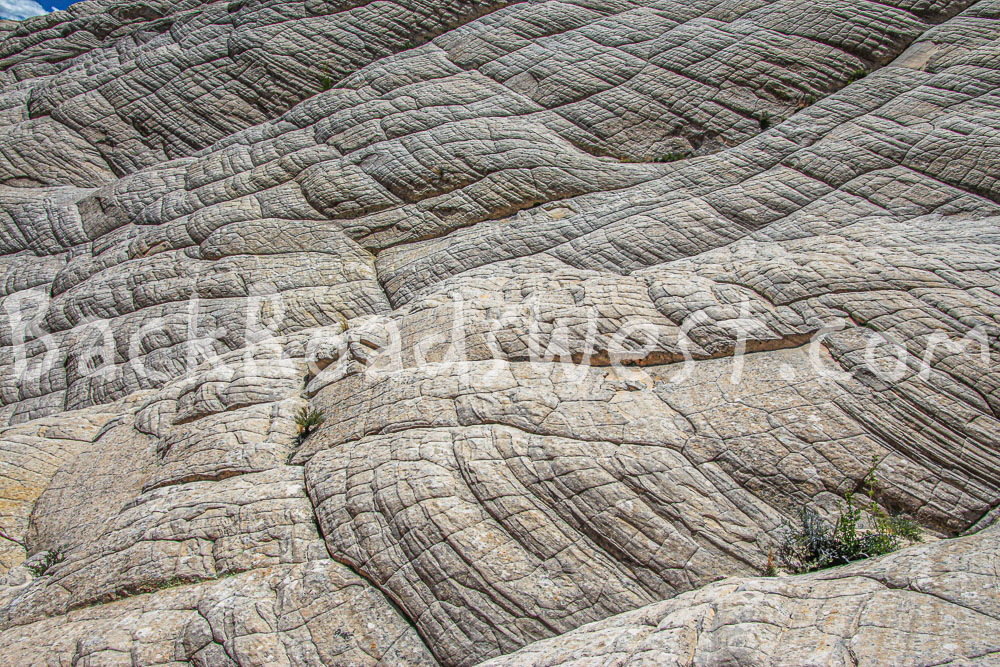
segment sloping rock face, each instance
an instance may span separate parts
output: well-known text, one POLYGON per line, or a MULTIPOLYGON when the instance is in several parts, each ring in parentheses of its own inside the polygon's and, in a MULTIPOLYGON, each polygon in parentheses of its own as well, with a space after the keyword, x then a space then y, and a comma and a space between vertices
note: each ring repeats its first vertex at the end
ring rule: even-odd
POLYGON ((1000 545, 1000 531, 993 529, 946 544, 939 542, 890 555, 877 563, 863 563, 791 579, 731 579, 580 628, 558 638, 541 641, 512 654, 484 663, 491 667, 510 665, 652 664, 670 665, 703 664, 817 664, 844 665, 881 662, 918 662, 928 664, 995 663, 1000 619, 1000 600, 996 587, 996 555, 1000 545))
POLYGON ((276 665, 907 664, 1000 662, 1000 30, 1000 0, 890 0, 580 0, 423 2, 91 0, 54 14, 0 26, 0 528, 0 664, 276 665), (929 543, 836 570, 798 577, 754 578, 804 504, 831 518, 845 495, 860 487, 878 460, 877 504, 920 522, 929 543), (313 411, 323 423, 303 434, 296 419, 313 411))

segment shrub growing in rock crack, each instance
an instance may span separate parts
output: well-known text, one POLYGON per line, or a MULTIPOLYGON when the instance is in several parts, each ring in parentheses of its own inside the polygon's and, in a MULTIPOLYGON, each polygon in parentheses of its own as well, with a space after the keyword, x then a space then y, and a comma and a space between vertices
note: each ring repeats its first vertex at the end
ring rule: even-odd
POLYGON ((39 577, 43 575, 54 565, 64 560, 65 556, 61 549, 46 551, 41 561, 24 565, 35 577, 39 577))
POLYGON ((320 67, 321 73, 319 77, 320 87, 321 92, 332 90, 333 82, 330 73, 329 65, 325 64, 320 67))
POLYGON ((858 68, 852 72, 848 79, 847 83, 849 84, 857 81, 865 77, 868 73, 866 69, 862 68, 858 68))
POLYGON ((665 154, 656 160, 658 162, 672 162, 682 160, 687 158, 691 156, 691 152, 679 151, 672 151, 665 154))
POLYGON ((902 515, 886 513, 874 500, 878 485, 876 470, 879 462, 875 459, 862 484, 869 501, 863 507, 856 501, 854 492, 847 492, 837 521, 832 525, 822 519, 817 513, 807 506, 800 508, 798 529, 787 525, 778 549, 783 565, 793 573, 803 573, 848 563, 892 552, 903 546, 921 539, 919 526, 911 519, 902 515))
POLYGON ((324 416, 322 412, 304 407, 298 411, 295 418, 295 422, 298 428, 298 434, 296 442, 296 446, 300 445, 313 430, 324 421, 324 416))

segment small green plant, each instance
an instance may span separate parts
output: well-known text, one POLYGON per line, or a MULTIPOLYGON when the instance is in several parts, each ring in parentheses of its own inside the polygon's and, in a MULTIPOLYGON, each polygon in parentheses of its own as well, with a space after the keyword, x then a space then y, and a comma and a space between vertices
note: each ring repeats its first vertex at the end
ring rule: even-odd
POLYGON ((149 587, 151 592, 165 590, 191 584, 196 582, 196 579, 188 579, 177 576, 171 578, 163 581, 156 582, 154 581, 149 587))
POLYGON ((663 162, 665 163, 677 161, 685 159, 691 156, 690 151, 671 151, 656 159, 655 162, 663 162))
POLYGON ((332 89, 333 83, 329 73, 329 65, 325 64, 320 67, 321 73, 319 78, 321 91, 327 91, 332 89))
POLYGON ((39 562, 33 563, 25 566, 35 577, 39 577, 43 575, 54 565, 64 560, 65 556, 60 548, 55 550, 47 551, 39 562))
POLYGON ((847 83, 849 84, 857 81, 867 76, 868 72, 865 68, 858 68, 851 73, 848 79, 847 83))
POLYGON ((762 111, 757 117, 759 125, 762 130, 767 130, 771 125, 771 120, 770 115, 768 111, 762 111))
MULTIPOLYGON (((807 506, 800 508, 798 529, 787 526, 778 549, 784 567, 795 573, 807 572, 848 563, 892 552, 909 543, 921 541, 920 527, 911 519, 900 514, 887 514, 875 501, 878 484, 876 473, 879 461, 873 458, 873 463, 862 483, 869 501, 863 507, 857 503, 854 492, 846 492, 839 517, 832 527, 807 506)), ((769 567, 773 564, 769 557, 769 567)))
POLYGON ((298 412, 295 417, 295 422, 298 428, 297 446, 299 445, 310 435, 314 428, 321 424, 324 420, 323 412, 303 407, 298 412))
POLYGON ((887 516, 884 519, 886 528, 890 533, 913 543, 922 541, 922 535, 920 527, 914 520, 906 516, 896 514, 887 516))

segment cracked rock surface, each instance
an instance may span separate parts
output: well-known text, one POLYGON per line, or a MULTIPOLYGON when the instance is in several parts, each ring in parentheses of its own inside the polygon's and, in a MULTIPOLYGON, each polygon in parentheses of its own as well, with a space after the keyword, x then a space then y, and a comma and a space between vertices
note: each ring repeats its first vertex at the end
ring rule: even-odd
POLYGON ((969 537, 915 547, 871 563, 786 579, 727 579, 677 597, 587 625, 559 637, 538 642, 515 653, 483 663, 491 667, 507 665, 658 664, 757 664, 772 660, 785 664, 854 664, 878 662, 897 656, 911 656, 903 661, 931 664, 974 663, 992 664, 997 657, 995 637, 1000 628, 1000 613, 996 584, 1000 532, 993 528, 969 537))
POLYGON ((0 529, 0 664, 256 665, 996 664, 1000 659, 1000 1, 996 0, 449 0, 141 0, 92 0, 0 29, 0 529), (889 555, 810 575, 758 577, 803 505, 832 520, 846 495, 861 489, 874 459, 879 462, 875 504, 919 522, 926 541, 889 555))

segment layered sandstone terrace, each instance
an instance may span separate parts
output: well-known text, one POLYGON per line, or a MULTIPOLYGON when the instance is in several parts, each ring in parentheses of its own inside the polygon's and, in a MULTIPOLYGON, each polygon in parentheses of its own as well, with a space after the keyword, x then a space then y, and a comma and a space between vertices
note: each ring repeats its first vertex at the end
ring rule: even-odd
POLYGON ((88 0, 63 11, 0 26, 0 525, 0 664, 5 665, 751 665, 1000 665, 1000 0, 135 0, 88 0), (849 494, 920 523, 923 541, 883 556, 806 574, 761 575, 804 506, 832 522, 849 494), (874 460, 879 481, 870 498, 861 493, 874 460), (301 415, 322 417, 302 434, 301 415))

